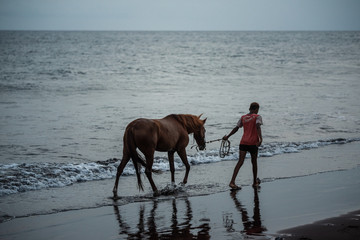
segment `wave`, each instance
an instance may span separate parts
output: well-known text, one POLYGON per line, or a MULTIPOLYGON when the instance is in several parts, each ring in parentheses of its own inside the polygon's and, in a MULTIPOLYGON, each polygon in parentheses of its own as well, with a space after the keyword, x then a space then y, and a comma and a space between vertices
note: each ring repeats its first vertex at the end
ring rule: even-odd
POLYGON ((78 92, 83 93, 90 91, 102 91, 107 89, 108 88, 104 85, 99 83, 98 84, 94 83, 94 84, 89 83, 87 84, 83 84, 80 82, 70 82, 66 83, 60 84, 56 87, 55 84, 50 84, 42 83, 44 84, 24 83, 14 83, 6 84, 0 83, 0 92, 11 92, 30 91, 34 91, 53 92, 65 94, 68 93, 74 93, 78 92))
MULTIPOLYGON (((26 163, 0 164, 0 196, 41 189, 67 186, 80 182, 110 179, 116 176, 117 167, 120 161, 114 157, 105 161, 92 162, 86 163, 26 163)), ((287 143, 277 142, 265 144, 259 148, 259 157, 271 157, 275 155, 290 153, 296 153, 303 150, 313 149, 333 144, 345 144, 357 141, 360 141, 360 138, 347 139, 341 138, 324 140, 304 142, 293 142, 287 143)), ((188 157, 189 162, 193 165, 213 163, 217 162, 234 160, 238 159, 238 151, 237 147, 232 147, 228 156, 220 158, 218 150, 210 150, 197 153, 188 157)), ((162 171, 169 171, 169 164, 167 158, 163 157, 155 157, 153 168, 162 171)), ((124 170, 123 175, 134 175, 135 171, 131 161, 124 170)), ((179 158, 175 158, 175 167, 177 170, 185 168, 179 158)))
POLYGON ((353 142, 360 141, 360 138, 353 138, 349 139, 341 138, 335 138, 337 139, 320 140, 316 141, 300 142, 281 143, 276 143, 264 144, 259 150, 259 156, 262 157, 269 157, 280 154, 287 153, 296 153, 302 150, 307 150, 317 148, 334 144, 344 144, 353 142))
POLYGON ((33 83, 20 83, 18 84, 14 83, 8 84, 0 83, 0 91, 24 91, 35 90, 39 90, 39 86, 33 83))
MULTIPOLYGON (((87 181, 107 179, 108 178, 112 178, 116 172, 116 159, 106 161, 103 163, 80 163, 76 164, 68 163, 29 163, 0 165, 0 181, 1 185, 0 192, 0 196, 4 195, 32 190, 37 190, 45 188, 60 187, 64 187, 74 183, 87 181)), ((130 168, 124 171, 124 175, 130 175, 135 173, 130 168)))

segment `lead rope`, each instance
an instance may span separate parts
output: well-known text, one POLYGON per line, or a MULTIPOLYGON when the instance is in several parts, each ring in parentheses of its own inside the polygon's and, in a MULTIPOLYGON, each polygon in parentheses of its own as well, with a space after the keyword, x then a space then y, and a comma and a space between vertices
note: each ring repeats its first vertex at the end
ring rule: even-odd
MULTIPOLYGON (((219 155, 222 159, 223 158, 229 154, 230 150, 230 145, 231 145, 229 140, 217 139, 215 140, 213 140, 206 142, 206 144, 218 141, 222 141, 220 147, 219 151, 219 155)), ((191 148, 191 149, 195 147, 195 148, 198 152, 199 150, 197 145, 193 145, 191 148)))
POLYGON ((230 150, 230 141, 228 140, 222 140, 219 151, 219 155, 222 159, 223 158, 229 154, 230 150))

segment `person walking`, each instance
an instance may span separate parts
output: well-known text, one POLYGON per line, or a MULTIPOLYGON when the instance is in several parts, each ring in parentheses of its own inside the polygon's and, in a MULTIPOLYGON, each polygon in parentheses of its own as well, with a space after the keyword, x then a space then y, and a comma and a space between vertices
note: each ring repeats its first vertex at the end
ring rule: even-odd
POLYGON ((233 130, 229 134, 224 136, 222 140, 228 140, 229 137, 236 133, 239 129, 243 127, 244 129, 243 135, 240 142, 239 151, 239 159, 234 169, 233 175, 229 185, 231 189, 242 189, 235 184, 235 180, 240 169, 244 162, 247 151, 251 156, 252 167, 253 177, 253 187, 258 187, 260 183, 257 177, 257 164, 258 148, 262 143, 262 138, 261 125, 263 124, 262 117, 258 114, 260 106, 258 103, 254 102, 250 104, 249 113, 242 116, 233 130))

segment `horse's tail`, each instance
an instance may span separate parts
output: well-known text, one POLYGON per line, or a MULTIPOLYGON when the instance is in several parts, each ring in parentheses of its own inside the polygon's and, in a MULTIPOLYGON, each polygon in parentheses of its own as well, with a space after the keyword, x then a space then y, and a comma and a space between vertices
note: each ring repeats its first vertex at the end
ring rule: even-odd
POLYGON ((136 174, 138 183, 139 190, 140 190, 144 191, 143 184, 141 179, 141 175, 140 171, 141 169, 141 165, 145 167, 146 169, 146 164, 144 160, 140 156, 137 152, 136 149, 136 145, 134 136, 133 132, 128 130, 125 134, 124 139, 126 143, 123 144, 126 144, 131 158, 132 159, 136 174))

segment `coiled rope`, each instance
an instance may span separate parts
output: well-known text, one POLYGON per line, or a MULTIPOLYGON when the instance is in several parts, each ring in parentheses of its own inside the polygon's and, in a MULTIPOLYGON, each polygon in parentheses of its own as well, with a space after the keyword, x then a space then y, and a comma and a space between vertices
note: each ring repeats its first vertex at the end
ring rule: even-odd
MULTIPOLYGON (((231 145, 229 140, 217 139, 214 140, 208 141, 207 140, 206 144, 218 141, 221 141, 219 152, 219 156, 222 158, 223 158, 228 155, 230 151, 230 147, 231 145)), ((193 145, 191 148, 191 150, 194 146, 198 152, 199 150, 197 145, 193 145)))
POLYGON ((222 159, 223 158, 229 154, 230 150, 230 141, 228 140, 222 140, 219 151, 219 155, 222 159))

